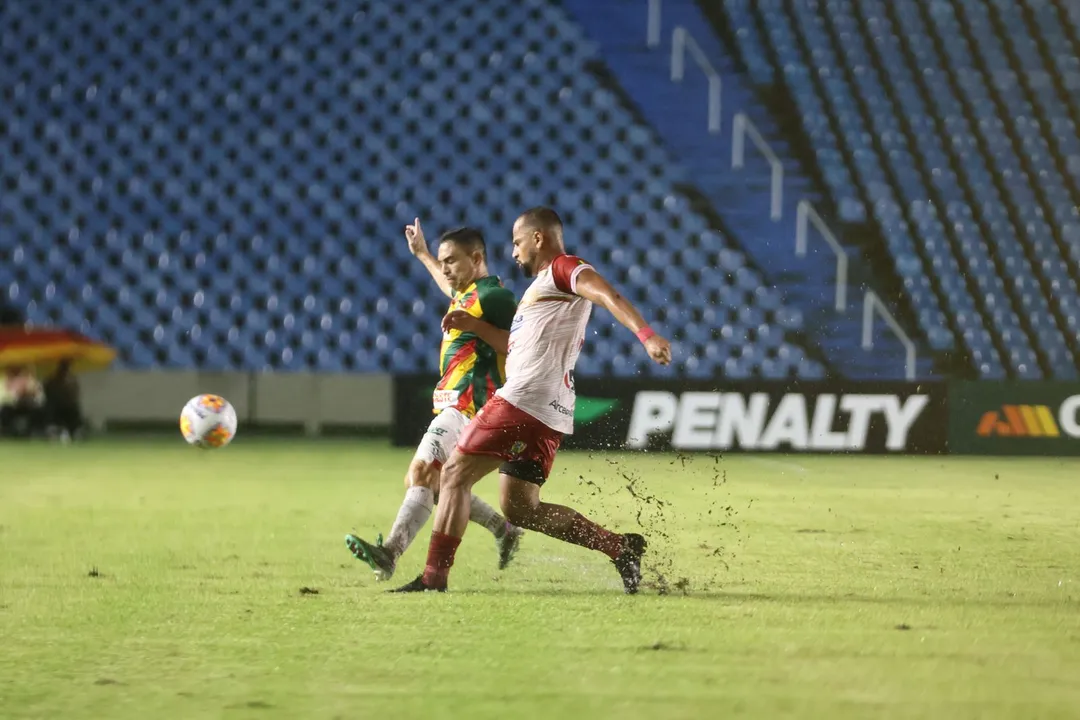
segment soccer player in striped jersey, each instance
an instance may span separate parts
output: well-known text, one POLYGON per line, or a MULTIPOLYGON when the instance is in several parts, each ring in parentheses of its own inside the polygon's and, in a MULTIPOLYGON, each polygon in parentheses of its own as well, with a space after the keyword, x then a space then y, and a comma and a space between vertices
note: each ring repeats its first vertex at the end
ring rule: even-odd
MULTIPOLYGON (((431 516, 438 494, 441 468, 457 443, 458 436, 475 414, 505 382, 505 365, 509 331, 517 306, 515 298, 487 268, 485 243, 481 232, 469 227, 446 232, 440 239, 437 259, 431 255, 418 220, 405 231, 410 250, 424 265, 444 293, 452 299, 449 309, 442 322, 443 336, 440 351, 440 379, 433 396, 435 418, 431 421, 405 476, 406 495, 385 544, 380 533, 374 545, 352 534, 346 536, 346 544, 355 557, 370 565, 378 580, 388 580, 394 573, 396 563, 431 516)), ((496 538, 500 570, 509 563, 518 547, 523 531, 511 524, 486 502, 472 495, 469 519, 487 528, 496 538)))

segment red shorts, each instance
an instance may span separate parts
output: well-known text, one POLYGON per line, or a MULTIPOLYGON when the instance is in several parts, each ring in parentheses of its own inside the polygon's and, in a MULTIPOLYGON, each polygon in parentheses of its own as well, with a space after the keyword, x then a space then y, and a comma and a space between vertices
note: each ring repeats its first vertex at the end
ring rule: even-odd
POLYGON ((563 434, 550 428, 540 421, 509 403, 499 396, 495 396, 485 404, 481 410, 466 427, 459 438, 456 448, 465 455, 488 455, 500 458, 506 461, 500 468, 500 472, 522 480, 542 485, 549 475, 563 434))

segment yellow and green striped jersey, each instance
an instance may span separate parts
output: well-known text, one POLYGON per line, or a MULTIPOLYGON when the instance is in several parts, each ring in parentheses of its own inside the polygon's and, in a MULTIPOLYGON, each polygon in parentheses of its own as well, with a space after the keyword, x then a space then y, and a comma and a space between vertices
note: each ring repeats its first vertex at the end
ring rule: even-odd
MULTIPOLYGON (((473 333, 454 329, 444 333, 440 351, 440 369, 441 377, 433 396, 434 412, 438 413, 447 408, 454 408, 471 418, 505 382, 505 358, 473 333)), ((464 290, 455 294, 447 312, 462 310, 503 330, 509 330, 518 305, 512 293, 504 287, 498 277, 488 276, 477 281, 464 290)))

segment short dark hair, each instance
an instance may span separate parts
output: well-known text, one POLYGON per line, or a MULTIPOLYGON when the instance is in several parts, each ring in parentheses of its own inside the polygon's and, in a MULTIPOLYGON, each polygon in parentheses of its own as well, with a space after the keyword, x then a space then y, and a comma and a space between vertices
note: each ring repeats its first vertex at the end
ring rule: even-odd
POLYGON ((563 229, 563 224, 557 212, 549 207, 538 206, 529 209, 522 213, 521 218, 527 226, 555 236, 561 238, 563 229))
POLYGON ((479 251, 486 260, 486 244, 482 232, 476 228, 468 227, 461 227, 443 233, 440 238, 440 243, 452 243, 469 253, 479 251))

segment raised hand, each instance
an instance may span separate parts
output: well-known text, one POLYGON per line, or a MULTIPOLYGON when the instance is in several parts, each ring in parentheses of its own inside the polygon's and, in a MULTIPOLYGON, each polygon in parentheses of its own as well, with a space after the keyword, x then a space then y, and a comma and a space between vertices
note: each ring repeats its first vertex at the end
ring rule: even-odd
POLYGON ((430 253, 425 237, 418 218, 412 224, 405 227, 405 234, 410 252, 415 256, 420 257, 430 253))
POLYGON ((464 332, 474 332, 479 321, 474 316, 463 310, 455 310, 445 315, 442 321, 442 328, 445 333, 453 329, 460 330, 464 332))

